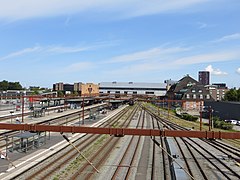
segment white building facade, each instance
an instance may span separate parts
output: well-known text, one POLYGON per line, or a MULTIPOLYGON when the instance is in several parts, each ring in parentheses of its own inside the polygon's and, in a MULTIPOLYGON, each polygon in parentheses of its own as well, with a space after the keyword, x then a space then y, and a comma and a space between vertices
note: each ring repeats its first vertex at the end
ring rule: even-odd
POLYGON ((165 96, 167 91, 167 84, 165 83, 152 83, 128 82, 119 82, 113 81, 115 82, 103 82, 99 83, 99 93, 102 94, 115 94, 136 95, 140 95, 159 96, 165 96))

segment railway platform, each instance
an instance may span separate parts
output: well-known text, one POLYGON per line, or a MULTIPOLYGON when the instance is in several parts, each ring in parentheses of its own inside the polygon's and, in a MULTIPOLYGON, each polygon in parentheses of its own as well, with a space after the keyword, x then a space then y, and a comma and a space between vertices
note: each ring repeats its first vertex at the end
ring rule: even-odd
MULTIPOLYGON (((15 151, 13 152, 7 152, 8 156, 11 160, 12 164, 8 161, 4 159, 0 159, 0 179, 10 179, 16 175, 22 172, 26 169, 33 165, 35 163, 37 163, 59 150, 69 145, 63 138, 60 134, 61 133, 51 133, 45 144, 41 146, 37 149, 29 149, 27 152, 23 153, 15 151)), ((123 107, 107 113, 103 115, 99 115, 101 116, 95 120, 94 121, 88 118, 88 116, 85 116, 85 126, 89 126, 91 127, 96 126, 103 121, 106 121, 124 108, 125 107, 123 107)), ((45 116, 45 117, 36 118, 32 118, 26 119, 26 122, 30 123, 34 123, 42 121, 45 119, 54 118, 61 115, 67 114, 71 111, 72 112, 78 111, 81 109, 71 109, 73 110, 68 110, 61 113, 50 113, 50 114, 45 116)), ((85 135, 83 134, 75 134, 69 133, 65 135, 73 142, 81 136, 85 135)))

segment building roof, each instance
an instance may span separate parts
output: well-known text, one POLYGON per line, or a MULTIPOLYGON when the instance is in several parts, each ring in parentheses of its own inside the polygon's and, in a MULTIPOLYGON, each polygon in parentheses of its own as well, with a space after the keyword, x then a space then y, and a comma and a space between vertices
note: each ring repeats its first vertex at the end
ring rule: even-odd
POLYGON ((19 133, 13 136, 13 137, 22 138, 26 138, 24 139, 32 137, 38 134, 36 133, 32 133, 28 131, 21 133, 19 133))
POLYGON ((153 83, 137 82, 119 82, 113 81, 115 82, 103 82, 99 83, 99 87, 102 88, 110 87, 111 88, 117 87, 120 88, 129 88, 127 87, 132 88, 166 88, 167 83, 153 83))
POLYGON ((196 85, 199 85, 200 83, 188 75, 179 80, 177 84, 175 86, 174 90, 172 91, 177 92, 178 92, 189 89, 189 87, 196 85))

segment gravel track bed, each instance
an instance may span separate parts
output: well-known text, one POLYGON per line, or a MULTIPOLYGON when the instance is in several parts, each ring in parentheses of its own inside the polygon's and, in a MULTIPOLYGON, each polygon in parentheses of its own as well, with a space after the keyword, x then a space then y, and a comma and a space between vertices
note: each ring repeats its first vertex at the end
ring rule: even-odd
MULTIPOLYGON (((191 143, 193 142, 188 139, 185 140, 190 143, 195 147, 208 158, 211 162, 219 167, 226 175, 230 177, 230 179, 237 179, 237 177, 235 176, 221 164, 217 161, 219 160, 229 167, 234 171, 238 173, 239 175, 239 167, 235 166, 233 161, 229 160, 231 161, 226 160, 223 158, 222 157, 226 156, 221 152, 217 150, 208 144, 205 143, 205 144, 199 139, 194 139, 195 142, 197 142, 197 144, 191 143), (213 157, 206 152, 205 150, 206 150, 215 156, 213 157), (201 145, 203 148, 200 148, 201 145), (215 159, 216 158, 218 159, 215 159)), ((202 165, 203 170, 207 172, 208 171, 211 175, 211 177, 219 178, 223 179, 225 178, 218 169, 217 169, 210 163, 204 158, 201 159, 203 159, 202 163, 203 167, 202 165)))

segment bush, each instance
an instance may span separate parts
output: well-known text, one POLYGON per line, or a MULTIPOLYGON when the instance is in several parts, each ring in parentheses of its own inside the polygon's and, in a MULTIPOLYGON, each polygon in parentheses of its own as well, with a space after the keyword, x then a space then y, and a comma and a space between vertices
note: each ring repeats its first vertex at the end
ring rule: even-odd
POLYGON ((199 117, 193 116, 189 114, 184 113, 184 114, 181 115, 181 118, 187 120, 188 121, 192 121, 196 122, 198 118, 199 117))
POLYGON ((233 125, 229 123, 227 123, 222 120, 218 117, 213 117, 213 119, 212 119, 214 123, 214 127, 217 128, 218 128, 226 130, 231 130, 233 127, 233 125))
POLYGON ((214 127, 217 128, 221 128, 224 122, 222 121, 214 121, 214 127))
POLYGON ((233 125, 229 123, 225 123, 225 121, 222 125, 221 129, 227 130, 231 130, 233 127, 233 125))

